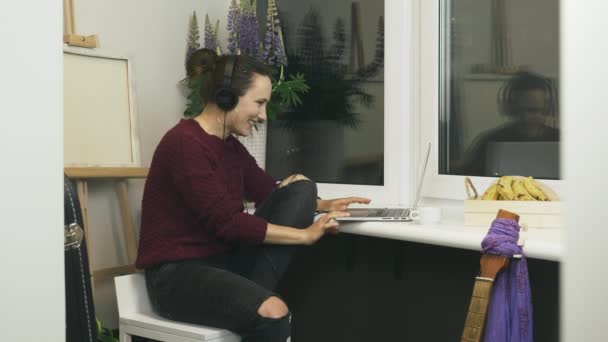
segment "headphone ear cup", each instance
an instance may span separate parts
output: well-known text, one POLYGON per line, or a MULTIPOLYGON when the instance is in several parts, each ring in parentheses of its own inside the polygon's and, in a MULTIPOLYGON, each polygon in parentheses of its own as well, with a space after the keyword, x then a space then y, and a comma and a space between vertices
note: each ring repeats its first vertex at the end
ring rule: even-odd
POLYGON ((218 107, 225 112, 233 110, 236 106, 238 102, 238 98, 232 90, 228 88, 219 88, 215 95, 215 102, 218 107))

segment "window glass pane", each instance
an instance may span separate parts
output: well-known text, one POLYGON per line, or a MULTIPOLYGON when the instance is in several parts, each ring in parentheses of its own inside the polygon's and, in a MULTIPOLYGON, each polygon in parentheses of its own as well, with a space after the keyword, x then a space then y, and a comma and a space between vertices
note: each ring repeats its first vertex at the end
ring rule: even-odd
POLYGON ((560 138, 558 104, 559 62, 559 1, 553 0, 442 0, 440 26, 440 174, 489 176, 510 175, 529 175, 541 178, 559 179, 559 146, 560 138))
POLYGON ((288 60, 287 74, 303 73, 310 88, 310 92, 302 97, 302 105, 291 111, 280 114, 277 120, 268 123, 266 170, 276 178, 283 178, 294 173, 301 173, 318 182, 373 185, 382 185, 384 170, 384 76, 383 60, 384 52, 384 1, 364 0, 355 2, 343 0, 282 0, 277 2, 288 60))

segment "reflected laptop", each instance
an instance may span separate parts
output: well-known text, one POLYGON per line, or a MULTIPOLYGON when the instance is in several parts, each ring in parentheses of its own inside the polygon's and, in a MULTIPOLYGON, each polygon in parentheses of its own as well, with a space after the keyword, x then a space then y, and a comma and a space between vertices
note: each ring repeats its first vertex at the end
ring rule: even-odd
POLYGON ((346 210, 350 213, 350 217, 341 217, 335 219, 338 221, 412 221, 410 214, 411 211, 416 209, 420 198, 424 177, 430 153, 431 144, 429 142, 427 149, 426 155, 419 181, 417 192, 414 204, 412 208, 355 208, 346 210))
POLYGON ((517 175, 526 176, 533 176, 537 178, 560 179, 559 169, 559 142, 492 142, 487 145, 486 152, 486 157, 485 174, 489 176, 517 175))

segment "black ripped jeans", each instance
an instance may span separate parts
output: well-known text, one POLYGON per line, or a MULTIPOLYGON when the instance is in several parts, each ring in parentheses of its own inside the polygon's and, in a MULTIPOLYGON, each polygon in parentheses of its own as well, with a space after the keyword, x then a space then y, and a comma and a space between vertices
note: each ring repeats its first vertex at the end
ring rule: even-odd
MULTIPOLYGON (((242 342, 285 342, 290 335, 290 314, 278 319, 267 318, 258 314, 260 305, 271 296, 279 296, 273 292, 284 273, 297 246, 278 245, 240 246, 233 253, 201 259, 167 263, 148 268, 145 273, 149 297, 155 310, 162 316, 173 320, 210 326, 230 330, 242 336, 242 342)), ((317 192, 316 184, 311 181, 302 180, 274 190, 256 211, 255 215, 265 218, 269 223, 305 229, 313 223, 316 206, 317 192)))

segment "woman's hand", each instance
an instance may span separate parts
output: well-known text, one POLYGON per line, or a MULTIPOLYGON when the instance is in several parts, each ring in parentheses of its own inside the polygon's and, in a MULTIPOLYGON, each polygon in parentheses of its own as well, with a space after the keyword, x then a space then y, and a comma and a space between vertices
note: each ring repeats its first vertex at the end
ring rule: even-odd
POLYGON ((365 204, 369 204, 372 200, 368 198, 358 197, 346 197, 348 198, 343 198, 324 200, 319 199, 317 202, 317 210, 330 212, 333 211, 343 211, 348 209, 348 206, 354 203, 365 204))
POLYGON ((318 241, 324 234, 328 232, 337 233, 337 228, 339 224, 334 218, 341 217, 346 217, 350 215, 349 213, 342 211, 332 211, 332 212, 325 214, 320 217, 310 226, 304 230, 306 234, 305 245, 311 245, 318 241))

